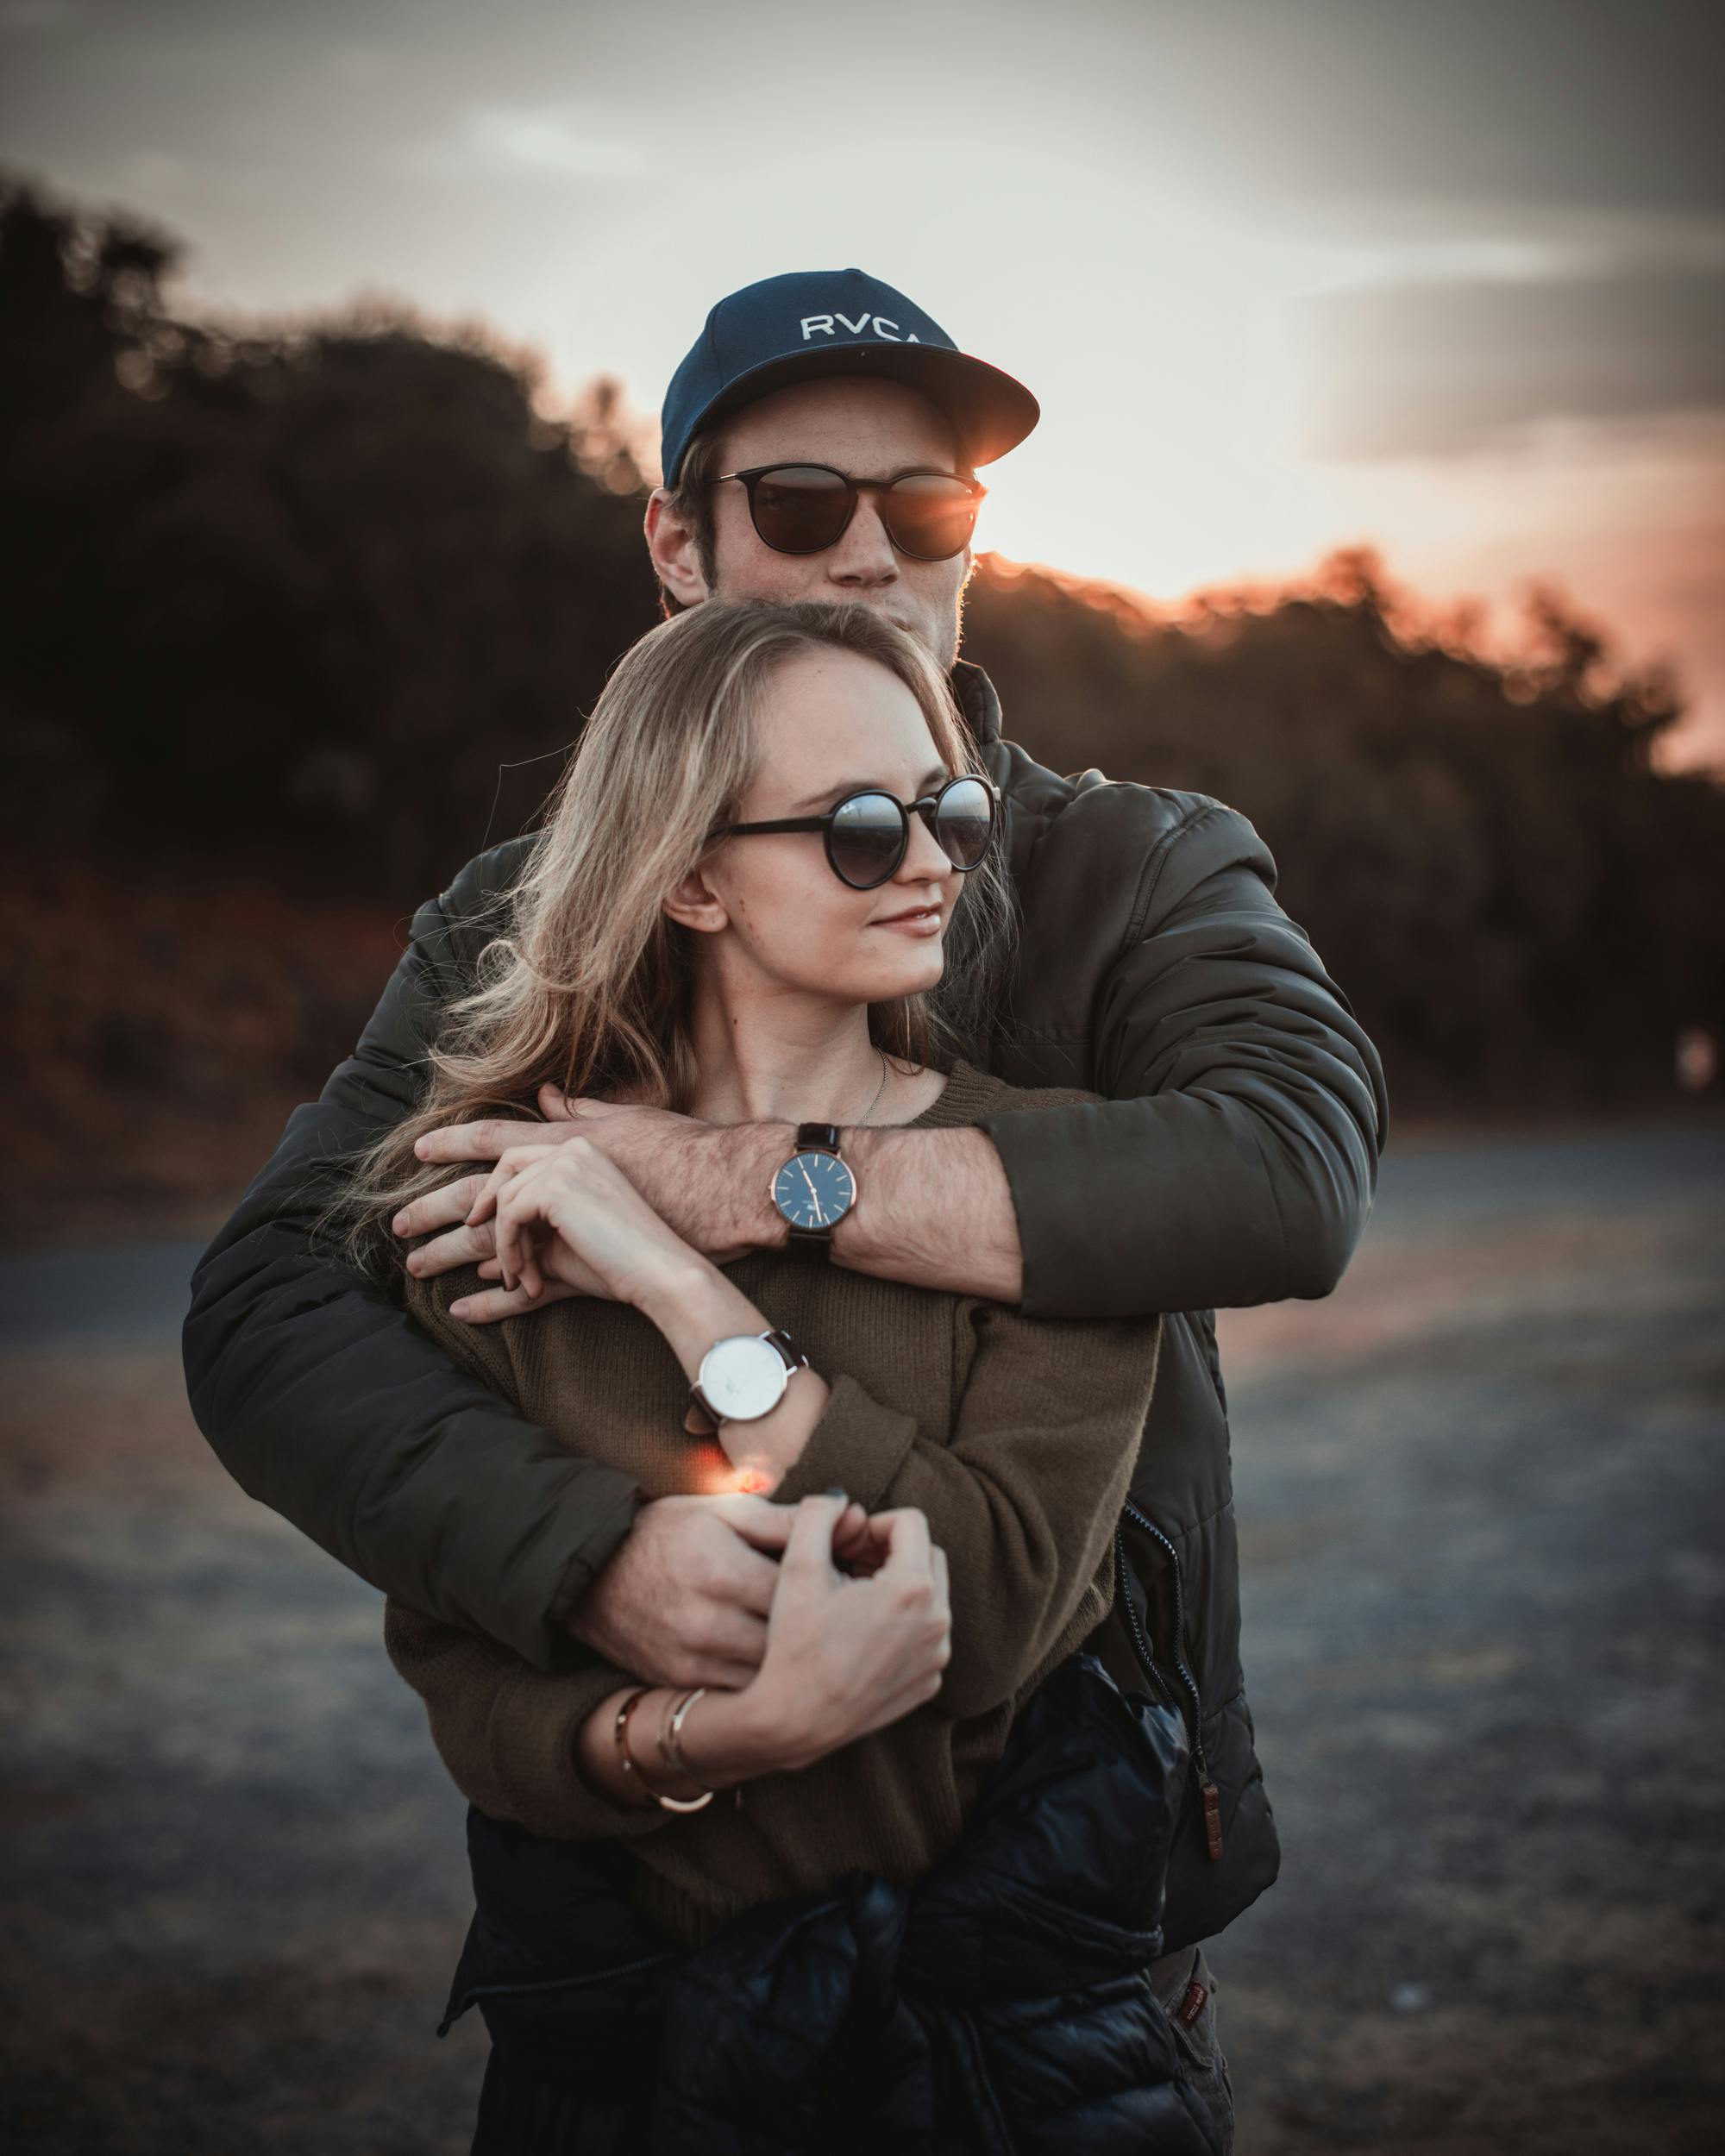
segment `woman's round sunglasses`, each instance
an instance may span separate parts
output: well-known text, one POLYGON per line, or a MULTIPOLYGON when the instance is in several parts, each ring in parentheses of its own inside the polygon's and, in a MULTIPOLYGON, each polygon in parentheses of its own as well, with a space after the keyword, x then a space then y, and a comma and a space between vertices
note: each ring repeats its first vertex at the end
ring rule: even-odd
POLYGON ((821 831, 828 862, 841 881, 856 890, 873 889, 895 875, 908 850, 911 813, 919 813, 953 869, 966 873, 981 864, 994 836, 999 813, 999 792, 992 781, 970 774, 952 779, 936 793, 906 803, 881 789, 862 789, 848 795, 825 814, 731 824, 714 830, 712 838, 769 833, 821 831))
POLYGON ((836 544, 847 529, 863 491, 878 494, 881 520, 894 548, 913 559, 932 561, 952 558, 969 544, 986 490, 975 480, 938 470, 913 470, 888 480, 856 480, 833 468, 812 464, 777 464, 717 475, 712 484, 737 479, 746 486, 753 528, 762 542, 775 551, 794 555, 815 554, 836 544))

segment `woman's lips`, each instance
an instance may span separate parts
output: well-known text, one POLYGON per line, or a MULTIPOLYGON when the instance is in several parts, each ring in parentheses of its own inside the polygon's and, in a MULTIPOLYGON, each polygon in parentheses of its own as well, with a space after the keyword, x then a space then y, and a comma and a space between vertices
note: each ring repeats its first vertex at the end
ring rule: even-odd
POLYGON ((909 912, 871 924, 879 928, 896 931, 916 936, 929 937, 939 934, 943 924, 941 909, 928 908, 909 912))

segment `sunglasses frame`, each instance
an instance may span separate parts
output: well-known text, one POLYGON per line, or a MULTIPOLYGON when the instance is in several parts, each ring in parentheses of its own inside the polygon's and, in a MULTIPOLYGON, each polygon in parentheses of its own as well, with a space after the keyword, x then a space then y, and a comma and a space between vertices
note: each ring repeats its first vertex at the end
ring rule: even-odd
POLYGON ((881 787, 857 787, 823 814, 743 823, 719 827, 708 835, 711 840, 737 836, 821 831, 828 865, 847 887, 862 892, 881 887, 898 874, 909 848, 912 814, 920 814, 937 845, 941 843, 937 826, 938 804, 955 786, 972 782, 983 787, 990 805, 988 837, 976 861, 963 865, 944 856, 954 873, 967 874, 982 864, 1000 833, 1001 798, 1000 787, 982 773, 962 773, 951 777, 935 794, 921 796, 908 804, 881 787), (894 860, 881 876, 867 883, 857 883, 844 874, 832 855, 832 830, 840 814, 851 802, 869 797, 891 800, 900 812, 901 821, 900 842, 894 860))
POLYGON ((775 552, 802 557, 826 551, 841 540, 854 517, 860 497, 868 491, 888 495, 904 480, 921 477, 934 477, 954 481, 966 489, 971 498, 970 525, 961 545, 943 555, 920 555, 904 546, 893 530, 887 506, 881 508, 881 522, 894 548, 909 559, 925 561, 950 561, 965 550, 974 536, 976 517, 988 490, 971 476, 936 467, 919 467, 896 474, 891 480, 856 479, 834 467, 806 460, 781 460, 771 464, 713 476, 712 486, 734 479, 745 485, 753 528, 764 544, 775 552), (833 537, 818 547, 793 548, 779 546, 762 531, 756 511, 756 490, 760 481, 773 472, 810 470, 830 473, 847 488, 849 499, 843 523, 833 537))

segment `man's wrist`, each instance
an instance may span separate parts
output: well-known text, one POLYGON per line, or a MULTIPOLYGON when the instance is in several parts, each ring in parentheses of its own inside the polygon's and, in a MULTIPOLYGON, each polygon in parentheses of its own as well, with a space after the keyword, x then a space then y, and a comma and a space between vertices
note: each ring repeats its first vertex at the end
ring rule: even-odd
POLYGON ((1011 1305, 1019 1302, 1023 1290, 1023 1267, 1014 1205, 1000 1158, 987 1132, 971 1126, 934 1130, 879 1126, 841 1131, 841 1148, 853 1166, 858 1198, 834 1230, 831 1255, 837 1263, 914 1286, 981 1295, 1011 1305))
POLYGON ((773 1200, 772 1188, 779 1170, 795 1150, 795 1126, 787 1123, 772 1122, 731 1125, 724 1134, 730 1200, 735 1211, 726 1247, 781 1248, 788 1240, 788 1225, 773 1200))

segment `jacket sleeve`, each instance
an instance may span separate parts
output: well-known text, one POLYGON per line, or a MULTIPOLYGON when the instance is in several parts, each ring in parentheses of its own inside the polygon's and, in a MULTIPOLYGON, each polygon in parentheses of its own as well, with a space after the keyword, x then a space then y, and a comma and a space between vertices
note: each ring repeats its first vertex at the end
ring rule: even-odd
POLYGON ((1159 1320, 1033 1320, 1001 1304, 967 1296, 956 1300, 954 1323, 968 1335, 969 1366, 948 1432, 925 1435, 914 1417, 883 1404, 847 1374, 832 1379, 830 1402, 775 1495, 784 1503, 840 1485, 869 1511, 917 1506, 949 1561, 953 1647, 937 1705, 957 1719, 985 1714, 1015 1696, 1082 1613, 1086 1633, 1107 1614, 1108 1594, 1097 1584, 1132 1473, 1152 1388, 1160 1334, 1159 1320))
POLYGON ((1389 1110, 1379 1056, 1306 937, 1274 900, 1275 862, 1247 819, 1217 802, 1190 795, 1188 810, 1145 861, 1129 931, 1097 992, 1093 1082, 1107 1100, 1026 1115, 1007 1111, 983 1119, 1011 1185, 1024 1258, 1023 1309, 1031 1316, 1109 1316, 1243 1306, 1329 1294, 1343 1274, 1371 1211, 1389 1110))
POLYGON ((630 1528, 641 1495, 627 1476, 572 1454, 427 1338, 386 1294, 313 1251, 309 1232, 326 1197, 329 1164, 408 1112, 421 1095, 425 1048, 442 1006, 467 984, 455 934, 480 892, 486 856, 416 914, 411 942, 353 1056, 333 1073, 317 1101, 296 1109, 278 1148, 196 1268, 182 1343, 189 1398, 200 1428, 235 1480, 362 1577, 417 1610, 491 1634, 541 1670, 558 1670, 583 1658, 562 1627, 569 1608, 630 1528))
MULTIPOLYGON (((432 1741, 459 1790, 483 1812, 557 1839, 604 1838, 649 1832, 674 1816, 658 1807, 618 1806, 581 1777, 575 1762, 574 1743, 589 1714, 607 1697, 639 1679, 584 1647, 571 1646, 572 1666, 551 1673, 534 1667, 511 1649, 471 1630, 423 1614, 391 1596, 385 1604, 384 1640, 392 1664, 424 1702, 432 1741)), ((524 1397, 517 1352, 521 1326, 543 1322, 531 1316, 499 1325, 469 1326, 448 1315, 448 1303, 480 1285, 471 1267, 426 1279, 405 1275, 404 1305, 417 1325, 464 1371, 513 1404, 524 1397)))

